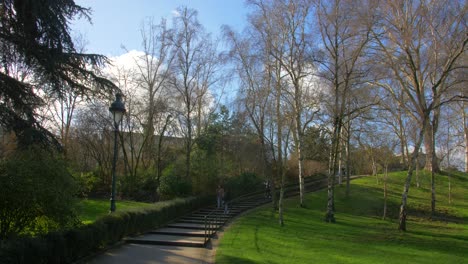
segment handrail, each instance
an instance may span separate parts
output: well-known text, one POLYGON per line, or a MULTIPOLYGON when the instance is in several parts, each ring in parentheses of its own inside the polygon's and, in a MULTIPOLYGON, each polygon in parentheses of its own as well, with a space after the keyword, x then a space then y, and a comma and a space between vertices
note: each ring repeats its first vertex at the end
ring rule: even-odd
MULTIPOLYGON (((216 225, 222 222, 220 218, 221 212, 225 209, 221 208, 216 208, 204 216, 205 236, 204 243, 206 243, 211 236, 215 233, 217 229, 216 225)), ((264 193, 264 191, 258 191, 250 193, 235 198, 228 201, 226 201, 231 208, 233 205, 240 202, 240 201, 247 200, 246 198, 253 198, 257 196, 262 196, 264 193)), ((318 179, 309 177, 306 177, 304 183, 304 187, 319 186, 318 183, 323 183, 327 181, 328 177, 318 179)), ((287 193, 292 193, 297 190, 299 183, 291 183, 283 187, 285 192, 285 196, 287 196, 286 192, 287 193)), ((350 177, 350 179, 354 179, 359 178, 365 175, 355 175, 350 177)), ((279 188, 276 188, 275 191, 279 191, 279 188)))
POLYGON ((216 208, 204 216, 205 234, 204 238, 204 242, 205 244, 208 240, 210 236, 211 237, 216 229, 215 225, 216 226, 219 223, 221 223, 220 216, 220 214, 216 212, 220 212, 219 208, 216 208))

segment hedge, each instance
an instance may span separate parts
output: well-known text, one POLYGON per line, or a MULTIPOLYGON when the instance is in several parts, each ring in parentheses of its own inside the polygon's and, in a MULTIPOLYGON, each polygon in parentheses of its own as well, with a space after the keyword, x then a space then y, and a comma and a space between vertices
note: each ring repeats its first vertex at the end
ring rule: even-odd
POLYGON ((209 203, 212 199, 208 197, 198 198, 190 197, 192 198, 179 199, 158 203, 152 206, 125 211, 118 212, 104 216, 91 224, 80 226, 76 228, 59 232, 53 232, 42 236, 34 237, 24 237, 6 241, 0 241, 0 263, 71 263, 91 255, 100 250, 121 240, 127 236, 139 234, 165 225, 170 221, 209 203))

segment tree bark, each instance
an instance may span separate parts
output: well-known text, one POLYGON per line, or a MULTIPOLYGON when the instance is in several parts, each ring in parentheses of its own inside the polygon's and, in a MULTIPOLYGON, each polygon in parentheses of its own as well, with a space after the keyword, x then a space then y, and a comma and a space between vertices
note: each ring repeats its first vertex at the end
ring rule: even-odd
POLYGON ((339 147, 339 141, 341 130, 341 121, 338 116, 335 118, 331 154, 331 166, 329 170, 328 178, 327 193, 327 211, 325 217, 325 221, 332 223, 336 222, 334 215, 335 208, 334 205, 334 188, 337 169, 337 163, 339 147))
POLYGON ((464 109, 462 109, 463 117, 464 138, 465 148, 465 172, 467 172, 468 174, 468 116, 464 109))
POLYGON ((434 149, 434 135, 433 126, 432 124, 428 124, 425 130, 424 137, 424 145, 426 153, 425 161, 425 165, 424 169, 428 171, 433 171, 437 172, 441 170, 440 169, 437 163, 437 159, 433 159, 433 156, 435 156, 434 149))
POLYGON ((402 201, 400 206, 399 219, 399 224, 398 229, 402 231, 406 231, 407 208, 407 200, 413 172, 415 164, 418 160, 419 152, 424 136, 424 132, 425 132, 428 121, 428 117, 425 115, 419 135, 419 137, 416 143, 415 148, 412 155, 407 174, 405 182, 404 189, 402 196, 402 201))
POLYGON ((381 219, 385 220, 386 219, 387 209, 387 188, 388 170, 388 166, 386 163, 385 167, 384 182, 384 201, 383 214, 383 218, 381 219))
POLYGON ((346 144, 346 150, 345 148, 346 156, 346 172, 345 170, 346 176, 346 197, 349 197, 350 193, 350 146, 351 130, 350 132, 351 126, 350 121, 348 121, 347 125, 346 144))

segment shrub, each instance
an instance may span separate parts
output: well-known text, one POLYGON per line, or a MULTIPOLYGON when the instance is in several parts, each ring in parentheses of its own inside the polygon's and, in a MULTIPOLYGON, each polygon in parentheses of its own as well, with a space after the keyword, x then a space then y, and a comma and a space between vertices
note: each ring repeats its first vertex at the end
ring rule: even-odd
POLYGON ((91 193, 95 191, 96 191, 98 185, 102 184, 102 179, 101 179, 97 176, 95 172, 91 171, 92 172, 73 172, 72 174, 76 182, 78 187, 77 188, 78 196, 86 198, 91 193))
POLYGON ((173 163, 170 166, 166 167, 163 171, 160 184, 158 191, 162 199, 170 199, 176 197, 181 197, 188 196, 191 192, 192 187, 191 184, 190 179, 186 179, 185 176, 180 175, 181 171, 177 171, 176 167, 173 163))
POLYGON ((48 152, 34 148, 17 152, 7 159, 0 162, 0 240, 1 240, 24 234, 38 234, 70 226, 78 222, 74 212, 76 186, 72 177, 68 172, 64 161, 48 152))
POLYGON ((117 212, 103 217, 91 224, 78 227, 65 231, 50 233, 36 237, 23 237, 6 241, 0 244, 0 263, 72 263, 97 251, 108 245, 116 243, 124 237, 129 235, 141 233, 164 225, 173 219, 181 216, 212 201, 211 197, 196 198, 191 197, 184 199, 177 199, 158 203, 153 206, 126 211, 117 212))
POLYGON ((231 198, 232 198, 255 191, 262 190, 263 186, 262 187, 263 182, 262 178, 255 174, 250 172, 245 172, 236 177, 229 178, 225 184, 225 189, 230 192, 231 198))

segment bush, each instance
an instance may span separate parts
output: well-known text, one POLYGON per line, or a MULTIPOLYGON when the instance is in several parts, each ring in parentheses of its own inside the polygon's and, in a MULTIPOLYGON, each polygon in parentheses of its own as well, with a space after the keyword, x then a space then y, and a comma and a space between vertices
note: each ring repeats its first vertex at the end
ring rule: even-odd
POLYGON ((190 195, 192 187, 190 179, 186 179, 185 176, 180 175, 181 171, 176 171, 176 167, 173 163, 170 166, 166 167, 163 171, 160 184, 158 191, 162 199, 169 199, 177 197, 182 197, 190 195))
POLYGON ((74 211, 76 188, 75 182, 72 177, 68 172, 64 161, 48 152, 38 149, 32 148, 25 151, 19 151, 0 163, 0 240, 10 238, 18 235, 47 233, 46 232, 72 226, 78 222, 74 211))
POLYGON ((91 171, 92 172, 73 172, 72 174, 77 184, 78 188, 77 193, 78 191, 78 196, 85 198, 91 193, 96 191, 98 185, 102 184, 102 179, 101 179, 97 176, 95 172, 91 171))
POLYGON ((261 190, 263 190, 263 179, 254 173, 245 172, 236 177, 229 178, 225 184, 225 189, 230 192, 230 197, 232 198, 240 196, 249 193, 261 190))
POLYGON ((84 225, 70 230, 60 232, 56 232, 36 237, 24 237, 6 241, 0 244, 0 263, 71 263, 90 255, 106 246, 117 242, 126 236, 140 233, 163 226, 171 220, 188 213, 212 201, 212 197, 196 198, 191 197, 184 199, 177 199, 165 202, 158 203, 153 206, 126 211, 122 211, 107 215, 88 225, 84 225))
POLYGON ((157 181, 154 167, 146 170, 138 170, 137 174, 133 176, 129 175, 118 177, 119 187, 122 197, 128 199, 137 201, 154 202, 157 200, 157 181))

